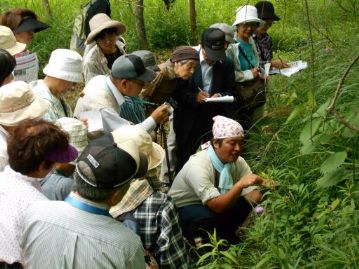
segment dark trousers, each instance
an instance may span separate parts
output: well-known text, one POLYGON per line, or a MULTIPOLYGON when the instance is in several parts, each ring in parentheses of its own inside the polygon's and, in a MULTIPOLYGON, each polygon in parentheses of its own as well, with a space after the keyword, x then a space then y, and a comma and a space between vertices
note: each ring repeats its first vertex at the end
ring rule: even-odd
POLYGON ((238 243, 239 241, 235 234, 236 230, 241 226, 251 211, 253 206, 243 197, 240 197, 234 206, 230 209, 222 213, 216 213, 201 204, 196 204, 182 207, 178 209, 179 215, 179 219, 184 235, 189 241, 193 243, 196 237, 200 237, 207 241, 208 241, 208 232, 213 233, 214 228, 216 229, 218 237, 222 239, 226 239, 229 243, 238 243))
POLYGON ((23 268, 21 264, 19 263, 8 264, 4 262, 0 262, 0 269, 21 269, 23 268))

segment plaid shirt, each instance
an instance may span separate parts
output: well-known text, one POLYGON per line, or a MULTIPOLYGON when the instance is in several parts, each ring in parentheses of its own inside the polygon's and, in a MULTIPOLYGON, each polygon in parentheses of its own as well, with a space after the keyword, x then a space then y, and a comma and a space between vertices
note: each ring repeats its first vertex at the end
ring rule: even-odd
POLYGON ((161 269, 165 269, 169 268, 174 269, 184 269, 190 267, 190 261, 179 223, 177 210, 171 198, 166 194, 159 192, 155 192, 145 200, 134 212, 134 216, 140 228, 140 235, 145 249, 149 250, 155 257, 161 269))
POLYGON ((266 63, 271 62, 271 61, 273 57, 273 43, 271 38, 267 33, 260 37, 254 34, 253 38, 255 41, 260 60, 260 66, 262 66, 266 63))

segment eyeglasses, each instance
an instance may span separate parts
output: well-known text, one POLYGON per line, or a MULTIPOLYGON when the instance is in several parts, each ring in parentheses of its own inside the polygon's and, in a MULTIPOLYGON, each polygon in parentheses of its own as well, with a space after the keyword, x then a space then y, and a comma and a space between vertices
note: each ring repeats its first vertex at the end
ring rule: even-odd
POLYGON ((259 26, 259 23, 255 22, 249 22, 242 24, 243 26, 243 27, 249 28, 247 27, 256 28, 259 26))

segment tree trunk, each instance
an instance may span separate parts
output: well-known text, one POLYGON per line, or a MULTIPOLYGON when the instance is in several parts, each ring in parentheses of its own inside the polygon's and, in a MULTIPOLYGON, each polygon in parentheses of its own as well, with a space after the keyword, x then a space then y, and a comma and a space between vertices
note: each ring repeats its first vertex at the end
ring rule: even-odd
POLYGON ((189 0, 189 4, 190 22, 191 32, 193 40, 191 41, 196 42, 197 40, 197 32, 196 17, 196 13, 195 0, 189 0))
POLYGON ((140 47, 142 49, 148 49, 148 42, 145 29, 144 18, 144 13, 143 0, 135 0, 135 21, 136 29, 139 41, 140 47))
POLYGON ((50 7, 49 1, 47 0, 42 0, 44 8, 45 8, 45 10, 47 17, 51 18, 52 17, 52 13, 50 7))

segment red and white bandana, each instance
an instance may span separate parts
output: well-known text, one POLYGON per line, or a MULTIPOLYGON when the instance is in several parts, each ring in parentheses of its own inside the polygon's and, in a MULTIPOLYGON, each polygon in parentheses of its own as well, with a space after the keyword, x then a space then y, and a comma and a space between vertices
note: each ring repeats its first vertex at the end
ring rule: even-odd
POLYGON ((217 116, 213 117, 214 122, 212 130, 214 140, 215 139, 227 138, 238 137, 244 137, 244 132, 242 126, 236 121, 226 117, 220 116, 217 116))

